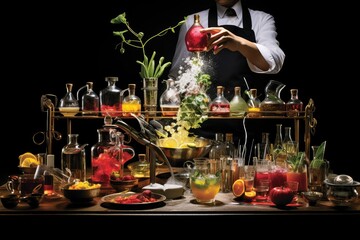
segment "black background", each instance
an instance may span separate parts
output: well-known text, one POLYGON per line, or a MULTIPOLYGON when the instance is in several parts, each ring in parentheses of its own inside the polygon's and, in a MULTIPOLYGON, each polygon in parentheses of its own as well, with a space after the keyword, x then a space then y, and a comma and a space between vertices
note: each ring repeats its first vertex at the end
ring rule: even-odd
MULTIPOLYGON (((55 1, 45 2, 26 2, 1 9, 11 16, 2 20, 2 101, 3 105, 2 163, 1 172, 3 176, 16 172, 18 163, 18 156, 27 151, 36 153, 45 151, 45 145, 37 146, 32 141, 32 137, 35 132, 45 130, 46 114, 40 109, 40 97, 44 94, 55 94, 59 99, 65 95, 65 83, 73 82, 75 92, 88 81, 94 81, 94 89, 97 93, 106 86, 105 76, 119 76, 118 86, 123 89, 130 83, 135 83, 140 86, 141 80, 138 74, 139 66, 135 61, 141 58, 141 53, 138 49, 127 48, 124 56, 114 49, 119 40, 111 34, 117 26, 110 24, 110 20, 123 12, 127 12, 127 18, 134 30, 145 32, 145 38, 175 24, 189 14, 206 8, 214 2, 210 0, 176 0, 164 5, 162 1, 146 1, 142 2, 126 0, 118 1, 55 1)), ((286 86, 281 95, 284 102, 290 98, 290 88, 299 88, 299 97, 306 105, 311 97, 317 107, 314 116, 319 121, 311 145, 319 145, 322 141, 327 140, 327 146, 325 156, 329 161, 334 172, 348 174, 359 180, 356 133, 358 129, 355 114, 357 108, 356 89, 352 84, 356 82, 356 61, 347 60, 351 57, 357 59, 355 38, 351 36, 357 25, 350 12, 353 8, 344 2, 342 6, 327 3, 316 5, 311 1, 252 0, 247 2, 250 8, 262 10, 271 14, 275 17, 280 44, 286 55, 284 66, 280 73, 268 77, 283 82, 286 86), (341 12, 345 14, 344 19, 338 16, 341 12)), ((170 62, 174 53, 178 32, 154 40, 146 47, 148 52, 155 51, 170 62)), ((80 121, 75 121, 73 131, 80 133, 79 142, 93 145, 97 140, 96 128, 102 128, 102 121, 80 121)), ((60 165, 60 148, 66 144, 66 120, 56 120, 55 129, 63 133, 63 140, 54 143, 56 166, 60 165)), ((273 123, 267 131, 274 132, 276 127, 273 123)), ((143 96, 138 86, 136 95, 143 96)), ((273 132, 269 137, 272 142, 275 136, 273 132)))

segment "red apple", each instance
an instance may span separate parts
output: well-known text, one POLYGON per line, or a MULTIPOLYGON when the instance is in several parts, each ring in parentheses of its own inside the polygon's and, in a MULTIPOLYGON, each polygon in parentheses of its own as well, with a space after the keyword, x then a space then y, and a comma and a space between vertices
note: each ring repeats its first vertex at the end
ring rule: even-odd
POLYGON ((292 201, 294 197, 294 192, 288 187, 273 187, 275 188, 271 189, 269 195, 270 199, 275 205, 280 206, 284 206, 292 202, 292 201))

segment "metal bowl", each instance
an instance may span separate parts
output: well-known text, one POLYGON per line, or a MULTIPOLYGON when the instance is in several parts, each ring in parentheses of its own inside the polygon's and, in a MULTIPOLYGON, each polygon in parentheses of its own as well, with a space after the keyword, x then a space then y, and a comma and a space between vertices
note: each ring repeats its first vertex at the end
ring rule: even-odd
POLYGON ((93 199, 94 198, 99 196, 100 192, 100 187, 96 188, 84 189, 69 189, 69 186, 73 184, 72 182, 72 184, 68 184, 66 185, 61 189, 63 193, 63 195, 73 203, 82 203, 91 202, 93 199))
POLYGON ((171 166, 174 167, 183 167, 184 162, 189 160, 193 160, 194 158, 203 157, 207 154, 208 154, 212 146, 212 140, 200 137, 201 138, 196 138, 194 142, 195 143, 195 147, 173 148, 171 148, 159 146, 164 153, 168 159, 171 166))

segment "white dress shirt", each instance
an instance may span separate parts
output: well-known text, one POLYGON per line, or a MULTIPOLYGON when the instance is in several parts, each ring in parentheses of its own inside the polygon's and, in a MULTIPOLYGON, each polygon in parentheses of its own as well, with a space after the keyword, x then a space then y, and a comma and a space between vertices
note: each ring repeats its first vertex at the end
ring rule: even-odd
MULTIPOLYGON (((263 71, 248 61, 249 68, 254 72, 259 73, 264 73, 273 74, 277 73, 281 70, 285 57, 283 50, 279 46, 278 40, 276 39, 277 35, 274 17, 269 14, 262 11, 249 9, 252 23, 252 30, 254 31, 256 39, 256 44, 259 50, 268 63, 270 67, 267 71, 263 71)), ((187 50, 185 42, 185 36, 188 30, 194 24, 194 13, 188 16, 185 23, 181 26, 177 44, 171 67, 169 76, 176 79, 179 67, 184 64, 184 59, 192 55, 193 53, 187 50)), ((232 8, 236 11, 237 15, 236 17, 227 17, 225 14, 226 8, 218 4, 217 5, 218 25, 234 25, 243 28, 241 1, 238 1, 232 8)), ((197 13, 200 17, 200 23, 204 28, 208 28, 208 17, 209 9, 197 13)))

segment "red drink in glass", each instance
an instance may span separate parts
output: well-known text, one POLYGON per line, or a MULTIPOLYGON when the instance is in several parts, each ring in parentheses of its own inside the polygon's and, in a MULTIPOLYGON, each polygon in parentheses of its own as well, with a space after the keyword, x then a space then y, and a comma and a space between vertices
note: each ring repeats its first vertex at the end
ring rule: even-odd
POLYGON ((293 172, 289 171, 288 173, 287 171, 287 181, 297 181, 299 183, 298 190, 300 192, 305 192, 307 191, 308 181, 306 171, 300 172, 293 172))
POLYGON ((269 172, 270 188, 271 189, 275 187, 279 187, 284 186, 284 184, 287 180, 288 182, 287 175, 287 170, 283 168, 276 166, 274 166, 276 167, 269 172))

